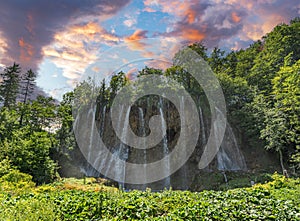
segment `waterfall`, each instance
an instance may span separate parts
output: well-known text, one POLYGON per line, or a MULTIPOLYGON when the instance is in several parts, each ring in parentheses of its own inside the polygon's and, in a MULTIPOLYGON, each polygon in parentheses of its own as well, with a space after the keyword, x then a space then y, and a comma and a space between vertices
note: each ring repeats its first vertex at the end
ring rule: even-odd
MULTIPOLYGON (((127 130, 129 126, 129 117, 131 108, 130 106, 127 110, 123 126, 120 144, 119 145, 117 149, 113 154, 114 155, 118 158, 122 160, 122 161, 126 161, 128 158, 129 151, 125 143, 126 142, 127 134, 127 130)), ((124 188, 124 184, 126 173, 126 166, 118 160, 116 164, 113 166, 115 171, 116 176, 119 181, 119 186, 122 188, 124 188)), ((122 115, 122 113, 119 114, 122 115)))
POLYGON ((104 106, 102 111, 101 122, 100 127, 100 131, 99 132, 101 137, 103 137, 104 130, 106 117, 105 118, 106 112, 106 106, 104 106))
MULTIPOLYGON (((91 153, 92 155, 93 149, 93 141, 94 137, 93 136, 95 131, 94 131, 96 127, 95 126, 95 108, 91 108, 88 113, 88 118, 92 118, 91 130, 89 140, 88 150, 87 157, 87 162, 85 165, 81 165, 80 168, 80 170, 85 176, 90 177, 97 177, 100 175, 98 171, 94 168, 93 167, 89 162, 91 162, 92 158, 91 153)), ((77 123, 76 121, 75 123, 77 123)))
MULTIPOLYGON (((182 130, 181 128, 180 136, 184 137, 183 138, 183 146, 180 148, 183 148, 183 155, 182 157, 186 158, 186 136, 185 129, 187 129, 182 127, 187 125, 185 125, 185 105, 184 98, 182 95, 180 102, 180 117, 182 122, 184 122, 184 125, 181 125, 182 130)), ((185 163, 181 168, 180 170, 181 174, 181 189, 188 189, 189 185, 188 187, 187 178, 188 180, 187 171, 187 166, 185 163)))
MULTIPOLYGON (((165 174, 169 174, 168 175, 164 180, 164 188, 170 188, 170 165, 168 161, 167 163, 163 169, 164 169, 165 174)), ((160 97, 160 106, 159 110, 161 118, 162 126, 161 124, 162 130, 162 131, 166 131, 167 129, 166 122, 164 117, 163 108, 163 101, 160 97)), ((169 154, 168 143, 167 134, 166 134, 163 139, 163 157, 167 156, 169 154)))
MULTIPOLYGON (((146 135, 145 126, 145 122, 143 110, 140 106, 138 109, 139 117, 139 135, 143 137, 144 136, 146 135)), ((146 181, 147 176, 146 172, 147 156, 147 149, 144 149, 143 152, 142 156, 143 160, 144 168, 144 173, 143 173, 145 177, 144 180, 146 181)), ((139 145, 145 147, 146 145, 145 141, 143 140, 142 139, 139 145)), ((143 183, 142 189, 146 189, 147 185, 146 182, 144 185, 143 183)))
MULTIPOLYGON (((104 106, 102 111, 100 127, 99 133, 102 140, 103 139, 104 131, 106 116, 106 106, 104 106)), ((101 161, 100 165, 98 169, 98 171, 102 170, 105 165, 104 166, 105 162, 105 159, 100 159, 103 158, 103 154, 101 153, 99 153, 97 159, 96 157, 94 165, 99 165, 99 161, 101 161)))
POLYGON ((95 111, 94 109, 90 109, 88 113, 90 119, 90 115, 93 115, 91 116, 93 120, 92 119, 91 131, 89 140, 90 142, 89 141, 88 156, 88 161, 89 163, 91 159, 91 155, 93 146, 93 137, 95 125, 95 118, 94 120, 95 115, 95 111))
MULTIPOLYGON (((105 176, 107 177, 107 175, 110 170, 114 170, 115 173, 117 169, 116 166, 117 165, 112 165, 114 160, 113 157, 111 157, 109 162, 107 162, 107 165, 102 165, 105 164, 106 163, 106 159, 102 159, 101 167, 102 166, 102 167, 106 167, 106 169, 104 175, 105 176)), ((120 129, 122 122, 122 116, 124 108, 123 104, 120 108, 120 114, 118 119, 118 123, 117 127, 120 129)), ((118 157, 120 153, 119 150, 121 145, 121 144, 117 146, 119 147, 115 147, 111 150, 114 157, 118 157)))
MULTIPOLYGON (((224 137, 222 143, 218 152, 217 155, 218 170, 225 171, 232 171, 245 170, 247 169, 243 154, 240 150, 239 146, 232 128, 231 127, 227 121, 224 137)), ((216 109, 217 120, 214 122, 215 132, 216 133, 218 133, 218 119, 219 121, 222 114, 220 110, 216 109)), ((218 137, 218 134, 216 134, 216 137, 218 137)))
POLYGON ((202 143, 203 147, 206 143, 206 139, 205 126, 203 115, 202 109, 200 105, 199 104, 199 108, 200 122, 200 127, 202 128, 200 128, 202 143))

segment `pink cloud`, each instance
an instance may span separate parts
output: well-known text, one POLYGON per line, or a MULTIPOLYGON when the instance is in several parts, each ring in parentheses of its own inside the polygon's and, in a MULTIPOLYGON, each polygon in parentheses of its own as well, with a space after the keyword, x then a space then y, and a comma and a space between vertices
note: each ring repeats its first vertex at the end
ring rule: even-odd
POLYGON ((145 44, 141 42, 141 40, 147 38, 146 33, 147 35, 147 31, 146 30, 142 30, 138 29, 133 34, 129 36, 124 38, 124 40, 128 45, 128 47, 132 50, 137 50, 139 51, 144 50, 145 44))
POLYGON ((63 76, 69 79, 69 84, 73 87, 78 80, 82 77, 85 72, 86 68, 92 63, 97 60, 98 56, 100 44, 108 44, 106 45, 116 44, 120 39, 119 37, 113 34, 109 33, 104 29, 97 23, 93 22, 89 22, 85 24, 74 24, 69 26, 63 31, 56 33, 54 37, 54 42, 50 45, 43 47, 43 53, 44 57, 48 57, 55 65, 63 70, 63 76), (95 48, 95 44, 98 45, 95 48))
POLYGON ((156 12, 156 10, 150 7, 145 7, 143 10, 143 11, 151 13, 156 12))

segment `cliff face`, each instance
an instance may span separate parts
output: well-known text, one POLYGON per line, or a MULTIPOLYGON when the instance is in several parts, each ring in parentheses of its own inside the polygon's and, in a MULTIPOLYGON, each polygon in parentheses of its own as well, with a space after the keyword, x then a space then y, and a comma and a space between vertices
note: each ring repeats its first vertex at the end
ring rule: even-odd
MULTIPOLYGON (((214 159, 205 169, 199 170, 198 165, 208 138, 211 125, 218 127, 211 122, 210 111, 206 101, 199 99, 198 105, 199 129, 200 131, 197 144, 193 152, 187 161, 181 168, 171 175, 162 180, 151 183, 137 185, 127 184, 123 182, 126 176, 130 173, 124 164, 106 160, 101 157, 97 158, 98 163, 92 165, 100 165, 106 168, 107 173, 111 170, 118 174, 119 184, 128 189, 144 189, 148 187, 154 190, 159 190, 171 187, 174 189, 192 189, 198 186, 195 182, 199 182, 199 176, 204 173, 209 174, 214 174, 219 171, 232 171, 245 173, 262 171, 266 172, 275 170, 274 166, 274 158, 260 147, 250 147, 247 143, 247 139, 241 131, 236 127, 227 122, 225 134, 222 144, 217 154, 214 159)), ((128 146, 120 141, 113 128, 110 116, 110 108, 104 105, 99 105, 95 115, 95 124, 101 138, 112 154, 114 156, 127 162, 137 164, 148 164, 159 160, 167 156, 173 151, 175 147, 182 132, 180 123, 181 117, 174 105, 167 100, 153 96, 141 100, 129 109, 120 108, 124 113, 133 132, 140 137, 144 137, 150 135, 149 122, 150 118, 155 115, 159 115, 164 121, 159 125, 155 125, 155 127, 160 127, 166 134, 159 144, 153 147, 146 149, 140 149, 128 146)), ((100 174, 86 163, 81 165, 81 170, 88 176, 107 176, 106 172, 100 174)), ((166 174, 170 173, 171 164, 167 163, 160 169, 165 171, 166 174)), ((118 127, 122 127, 125 122, 120 116, 118 127)), ((122 138, 126 137, 127 132, 123 127, 122 132, 122 138)), ((184 152, 187 147, 183 143, 179 148, 184 152)), ((138 143, 139 148, 146 145, 142 140, 138 143)), ((185 102, 182 100, 180 108, 185 108, 185 102)), ((144 174, 146 178, 150 174, 144 174)), ((196 117, 194 116, 182 116, 185 117, 196 117)), ((92 158, 87 160, 91 162, 92 158)), ((182 139, 189 139, 184 137, 182 139)))

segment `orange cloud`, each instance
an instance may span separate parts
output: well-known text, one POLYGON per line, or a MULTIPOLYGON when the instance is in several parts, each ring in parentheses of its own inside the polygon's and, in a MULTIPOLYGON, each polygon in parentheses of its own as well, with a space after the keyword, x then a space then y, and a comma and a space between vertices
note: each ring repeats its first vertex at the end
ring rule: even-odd
POLYGON ((27 62, 31 61, 34 55, 34 49, 32 45, 28 43, 22 38, 20 39, 19 40, 19 45, 21 49, 20 52, 20 58, 21 62, 27 63, 27 62))
POLYGON ((130 36, 125 39, 132 41, 139 40, 146 38, 146 35, 147 31, 138 29, 139 30, 137 30, 130 36))
POLYGON ((187 20, 188 18, 188 23, 190 24, 194 22, 195 22, 196 14, 196 12, 194 10, 190 9, 189 8, 186 12, 187 20))
POLYGON ((188 40, 192 42, 200 41, 204 39, 205 38, 205 34, 200 32, 199 30, 193 29, 188 29, 190 28, 181 30, 182 32, 181 36, 183 37, 181 38, 188 40))
POLYGON ((72 26, 69 28, 69 32, 72 32, 74 34, 79 34, 87 36, 93 36, 98 33, 102 32, 103 29, 96 23, 92 22, 90 22, 84 25, 76 25, 72 26))
POLYGON ((236 12, 232 12, 231 16, 232 20, 236 23, 239 23, 241 21, 241 17, 238 16, 236 12))
POLYGON ((147 38, 146 35, 147 31, 138 29, 133 34, 129 36, 124 38, 124 42, 126 42, 131 50, 143 50, 145 46, 145 44, 141 42, 141 40, 147 38))
POLYGON ((88 66, 92 63, 97 59, 97 55, 99 51, 99 47, 93 45, 102 43, 110 45, 115 43, 119 41, 118 37, 110 33, 109 33, 98 24, 94 22, 89 22, 89 23, 77 25, 71 25, 61 32, 55 34, 53 44, 43 48, 43 52, 44 56, 49 57, 56 66, 63 69, 63 76, 71 80, 67 82, 69 82, 71 86, 74 86, 74 82, 76 82, 83 74, 88 66))
POLYGON ((134 68, 130 69, 128 72, 127 70, 126 77, 127 79, 132 80, 134 79, 135 74, 137 74, 138 70, 137 68, 134 68))

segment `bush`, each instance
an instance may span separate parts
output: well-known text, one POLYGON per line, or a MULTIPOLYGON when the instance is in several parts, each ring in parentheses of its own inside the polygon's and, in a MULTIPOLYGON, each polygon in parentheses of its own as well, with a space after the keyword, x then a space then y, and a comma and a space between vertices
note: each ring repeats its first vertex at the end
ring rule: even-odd
POLYGON ((36 183, 32 182, 32 176, 21 172, 19 170, 13 169, 6 174, 0 178, 0 186, 4 189, 16 189, 14 188, 21 189, 26 189, 31 188, 35 186, 35 184, 36 183))

